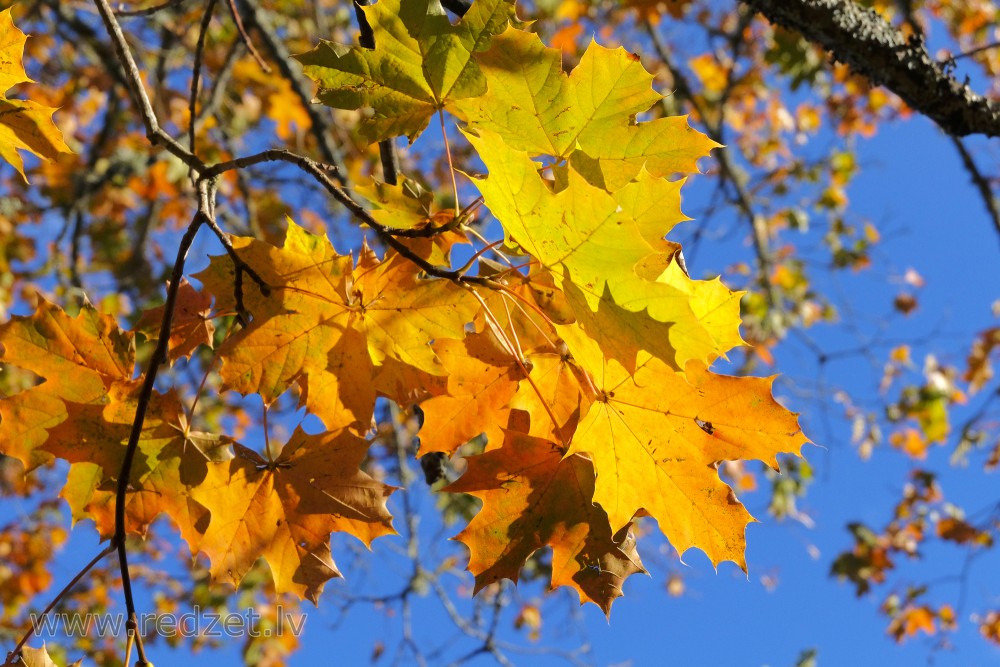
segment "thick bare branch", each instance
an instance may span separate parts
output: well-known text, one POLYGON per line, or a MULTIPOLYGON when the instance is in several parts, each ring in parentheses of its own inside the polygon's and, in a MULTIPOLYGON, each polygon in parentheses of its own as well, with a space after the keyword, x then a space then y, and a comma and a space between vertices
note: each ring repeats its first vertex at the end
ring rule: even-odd
POLYGON ((976 93, 936 62, 926 48, 920 35, 906 37, 877 13, 850 0, 743 0, 747 6, 766 17, 773 24, 800 32, 805 38, 829 51, 838 60, 846 64, 856 73, 866 77, 874 84, 884 86, 896 94, 913 109, 933 120, 947 133, 954 136, 977 134, 1000 137, 1000 102, 990 100, 976 93))

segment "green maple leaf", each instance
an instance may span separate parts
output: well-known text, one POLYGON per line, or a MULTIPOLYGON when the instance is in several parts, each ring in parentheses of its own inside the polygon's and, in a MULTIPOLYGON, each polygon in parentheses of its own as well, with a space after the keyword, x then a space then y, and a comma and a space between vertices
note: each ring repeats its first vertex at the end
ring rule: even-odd
POLYGON ((304 65, 304 72, 320 85, 318 99, 328 106, 350 110, 368 108, 374 113, 361 121, 361 132, 371 143, 401 135, 409 136, 411 142, 421 133, 434 113, 460 99, 478 96, 486 92, 487 83, 472 55, 488 49, 494 36, 503 31, 514 14, 514 0, 477 0, 460 22, 452 25, 438 0, 380 0, 376 5, 362 7, 375 36, 375 50, 323 41, 313 50, 295 57, 304 65))
POLYGON ((549 155, 568 160, 594 184, 614 192, 634 179, 644 166, 653 176, 697 172, 697 160, 719 144, 689 127, 686 117, 670 117, 636 124, 635 116, 648 110, 663 97, 651 88, 653 77, 644 69, 637 56, 621 48, 611 50, 591 42, 577 67, 568 76, 563 72, 560 50, 544 46, 536 35, 510 28, 493 40, 491 49, 475 58, 489 85, 487 94, 456 103, 457 111, 476 129, 487 129, 500 135, 506 144, 534 155, 549 155))

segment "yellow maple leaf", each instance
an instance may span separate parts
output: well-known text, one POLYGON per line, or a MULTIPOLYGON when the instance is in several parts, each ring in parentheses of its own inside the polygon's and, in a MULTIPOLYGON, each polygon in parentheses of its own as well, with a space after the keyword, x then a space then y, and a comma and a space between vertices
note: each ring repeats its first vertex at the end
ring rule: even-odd
POLYGON ((634 377, 615 361, 607 361, 595 380, 598 396, 578 426, 568 453, 584 453, 592 458, 598 476, 594 498, 607 512, 614 531, 628 524, 637 512, 644 511, 653 517, 679 554, 694 546, 704 551, 714 564, 730 559, 745 569, 745 525, 754 520, 719 476, 716 465, 727 460, 761 460, 777 470, 777 453, 797 453, 807 440, 798 426, 796 416, 782 407, 771 396, 772 378, 739 378, 710 373, 702 362, 690 361, 682 374, 651 356, 638 366, 634 377))
POLYGON ((418 182, 400 175, 398 183, 394 185, 376 181, 355 186, 354 190, 377 206, 370 213, 376 221, 388 228, 409 230, 422 228, 434 224, 444 224, 453 219, 454 210, 438 210, 434 205, 434 192, 426 189, 418 182))
POLYGON ((635 115, 646 111, 662 97, 651 88, 652 76, 644 69, 637 56, 621 48, 611 50, 592 42, 570 75, 563 73, 560 50, 544 46, 537 36, 511 27, 493 40, 491 49, 476 58, 488 84, 487 94, 456 102, 457 110, 477 132, 482 129, 499 134, 506 144, 534 155, 548 155, 590 165, 588 181, 612 192, 633 180, 643 167, 655 176, 698 171, 697 160, 719 145, 688 126, 686 117, 671 117, 635 124, 635 115))
MULTIPOLYGON (((525 152, 511 148, 497 135, 483 130, 480 136, 468 135, 489 170, 489 177, 473 179, 491 212, 500 220, 510 240, 553 274, 570 304, 577 321, 592 339, 601 340, 606 355, 633 369, 638 352, 645 349, 679 370, 690 359, 712 361, 739 342, 739 296, 715 281, 692 281, 681 269, 670 270, 668 259, 676 255, 676 246, 663 237, 676 224, 687 219, 680 211, 679 184, 654 177, 640 169, 637 179, 612 194, 591 184, 574 170, 565 171, 565 185, 557 191, 539 175, 537 166, 525 152)), ((599 367, 588 364, 583 355, 574 355, 592 374, 599 367)))
POLYGON ((6 92, 14 85, 32 81, 27 76, 22 63, 26 35, 14 25, 11 15, 12 8, 0 12, 0 156, 14 166, 26 181, 22 159, 17 150, 24 150, 46 159, 55 159, 59 154, 72 152, 64 142, 61 133, 52 121, 52 115, 56 109, 27 100, 6 99, 6 92))

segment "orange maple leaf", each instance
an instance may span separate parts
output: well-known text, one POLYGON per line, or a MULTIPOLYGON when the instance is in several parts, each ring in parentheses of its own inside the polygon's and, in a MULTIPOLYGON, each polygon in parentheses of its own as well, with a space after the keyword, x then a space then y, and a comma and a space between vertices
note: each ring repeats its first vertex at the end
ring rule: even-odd
MULTIPOLYGON (((126 531, 145 535, 147 528, 162 513, 167 513, 195 554, 209 521, 209 513, 206 507, 194 499, 193 490, 205 480, 213 466, 227 467, 224 462, 232 458, 230 438, 191 430, 179 397, 173 389, 165 394, 153 392, 130 472, 129 490, 126 499, 126 531)), ((115 503, 117 482, 137 407, 140 381, 115 383, 101 405, 67 403, 68 419, 52 430, 42 449, 72 463, 63 495, 69 503, 75 519, 92 518, 102 538, 109 538, 115 533, 115 503)))
POLYGON ((49 301, 41 300, 34 314, 27 316, 16 316, 0 326, 0 361, 29 371, 45 380, 36 386, 0 400, 0 453, 19 459, 29 471, 52 458, 37 448, 48 438, 48 431, 66 420, 68 415, 65 401, 82 404, 100 404, 113 383, 131 381, 135 358, 133 334, 120 330, 113 317, 101 314, 86 304, 76 317, 71 317, 49 301))
POLYGON ((212 579, 237 585, 260 556, 269 564, 277 593, 290 592, 316 603, 326 581, 340 575, 332 558, 329 542, 331 532, 348 532, 369 545, 374 538, 394 532, 385 499, 396 489, 377 481, 359 469, 370 443, 346 430, 309 436, 298 427, 277 457, 269 460, 238 444, 236 457, 226 465, 209 468, 207 478, 193 492, 193 497, 211 510, 211 521, 199 547, 210 556, 212 579))
POLYGON ((582 455, 564 456, 564 451, 554 442, 509 431, 502 447, 469 459, 467 473, 442 491, 468 493, 483 500, 483 508, 456 538, 470 547, 471 557, 468 569, 476 576, 475 591, 504 578, 516 581, 527 558, 539 548, 552 546, 552 587, 568 586, 578 591, 582 602, 594 602, 608 614, 613 601, 622 595, 622 583, 631 574, 644 571, 628 523, 613 535, 605 512, 592 502, 595 481, 593 464, 582 455))
MULTIPOLYGON (((182 279, 178 290, 176 302, 171 322, 171 331, 168 343, 168 358, 172 361, 182 357, 189 357, 198 346, 203 344, 212 347, 215 327, 210 317, 211 295, 203 291, 196 290, 186 279, 182 279)), ((142 333, 150 340, 157 340, 164 311, 164 305, 144 311, 142 316, 136 325, 135 330, 142 333)))
MULTIPOLYGON (((367 247, 354 268, 350 256, 339 256, 325 237, 315 236, 289 221, 287 238, 282 249, 251 238, 233 237, 237 255, 257 272, 270 288, 266 297, 255 284, 245 285, 245 304, 254 317, 250 326, 219 346, 223 363, 221 374, 227 387, 245 394, 258 392, 268 404, 296 382, 303 388, 303 403, 331 429, 353 421, 366 429, 373 413, 377 390, 394 396, 396 376, 418 371, 440 377, 447 373, 429 343, 440 338, 462 339, 465 334, 465 323, 471 321, 478 306, 470 292, 448 281, 419 279, 417 267, 397 254, 380 261, 367 247)), ((233 308, 234 263, 227 257, 216 257, 209 269, 198 276, 217 300, 218 309, 233 308)))
POLYGON ((421 404, 425 419, 421 434, 421 455, 430 452, 453 453, 463 444, 484 432, 490 444, 501 442, 503 429, 507 424, 508 406, 517 389, 517 382, 524 376, 514 357, 488 334, 474 334, 462 341, 443 339, 434 343, 433 348, 449 372, 446 394, 432 397, 421 404))

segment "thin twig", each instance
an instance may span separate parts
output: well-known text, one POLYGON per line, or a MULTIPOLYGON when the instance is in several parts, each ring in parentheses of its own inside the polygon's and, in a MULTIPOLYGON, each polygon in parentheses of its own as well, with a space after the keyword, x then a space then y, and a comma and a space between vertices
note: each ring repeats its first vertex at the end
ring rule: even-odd
POLYGON ((952 142, 961 157, 963 164, 979 194, 998 233, 1000 233, 1000 209, 989 182, 979 168, 972 155, 959 137, 950 136, 952 142))
POLYGON ((246 327, 249 323, 245 306, 243 300, 243 274, 249 275, 254 281, 264 296, 269 296, 271 292, 270 287, 259 274, 240 257, 233 245, 229 234, 222 230, 213 216, 206 215, 205 223, 215 234, 223 246, 234 265, 235 271, 234 289, 237 308, 237 316, 242 326, 246 327))
POLYGON ((204 169, 204 164, 196 156, 167 134, 160 126, 147 93, 142 82, 142 78, 122 30, 107 0, 94 0, 108 33, 112 40, 117 61, 123 69, 130 96, 139 111, 143 121, 148 140, 154 145, 161 145, 187 165, 197 171, 204 169))
POLYGON ((232 244, 230 236, 218 224, 215 217, 214 190, 209 190, 211 186, 207 186, 200 192, 201 202, 200 209, 205 212, 204 217, 204 223, 211 229, 225 249, 235 267, 234 280, 234 291, 237 309, 237 318, 240 324, 244 327, 248 326, 249 322, 248 312, 243 301, 243 275, 247 274, 256 282, 261 292, 265 297, 270 295, 271 289, 261 276, 240 257, 232 244))
POLYGON ((335 165, 338 170, 333 176, 342 186, 347 184, 347 173, 340 150, 331 138, 332 127, 326 109, 312 103, 314 84, 298 69, 293 68, 293 61, 285 43, 271 24, 264 9, 254 0, 239 0, 247 11, 242 14, 248 26, 255 28, 259 34, 264 46, 269 52, 281 75, 290 82, 310 120, 310 130, 317 142, 320 156, 323 162, 335 165))
POLYGON ((381 241, 429 275, 461 283, 478 285, 492 289, 499 289, 499 285, 489 277, 464 275, 457 271, 444 269, 434 266, 411 250, 406 244, 395 237, 392 231, 373 218, 369 212, 349 195, 343 188, 333 181, 330 175, 331 171, 328 167, 309 158, 283 150, 269 150, 253 155, 236 159, 207 168, 204 173, 206 177, 217 175, 226 171, 264 162, 282 161, 294 164, 310 175, 356 218, 373 229, 381 241))
POLYGON ((12 651, 8 653, 5 662, 2 667, 12 667, 17 664, 15 660, 26 643, 40 628, 42 621, 55 607, 96 564, 117 548, 116 539, 112 538, 109 544, 78 572, 70 581, 40 613, 32 620, 32 626, 22 637, 12 651))
MULTIPOLYGON (((197 156, 196 145, 196 131, 197 103, 201 74, 203 53, 209 27, 217 0, 208 0, 201 22, 194 54, 194 62, 192 68, 192 76, 189 99, 189 120, 188 127, 189 149, 193 155, 197 156)), ((189 174, 194 179, 194 169, 191 168, 189 174)))
POLYGON ((159 12, 182 4, 186 0, 168 0, 160 4, 145 8, 140 9, 126 10, 119 3, 119 9, 115 10, 115 14, 119 17, 124 18, 129 18, 145 16, 149 16, 159 12))
POLYGON ((1000 47, 1000 41, 998 41, 983 45, 947 58, 944 62, 949 63, 954 63, 955 61, 973 56, 984 51, 994 49, 1000 47))
MULTIPOLYGON (((198 210, 181 239, 172 271, 156 346, 146 365, 143 382, 137 400, 137 406, 117 483, 115 506, 115 531, 113 540, 117 547, 128 621, 127 625, 135 634, 140 666, 148 664, 140 637, 135 626, 136 613, 129 572, 127 552, 125 544, 126 527, 125 506, 133 461, 142 432, 144 421, 152 399, 157 374, 160 366, 167 361, 172 320, 183 275, 186 257, 197 233, 208 214, 204 202, 200 202, 198 210)), ((198 184, 203 194, 207 189, 208 184, 203 182, 198 184)))
POLYGON ((238 32, 242 41, 246 46, 251 55, 265 73, 271 73, 271 68, 263 59, 248 35, 237 7, 235 0, 228 0, 228 4, 238 32))
MULTIPOLYGON (((780 316, 783 309, 783 301, 770 278, 773 268, 773 260, 769 242, 766 222, 762 216, 754 211, 750 197, 742 183, 728 151, 723 148, 714 152, 720 168, 720 176, 731 184, 736 196, 736 204, 748 222, 760 269, 759 281, 773 313, 772 324, 778 333, 784 327, 780 323, 780 316)), ((676 96, 687 101, 700 117, 708 135, 715 143, 725 144, 721 122, 715 124, 710 121, 706 110, 695 95, 686 77, 673 60, 670 51, 655 26, 649 23, 646 27, 656 50, 671 76, 674 82, 676 96)))

